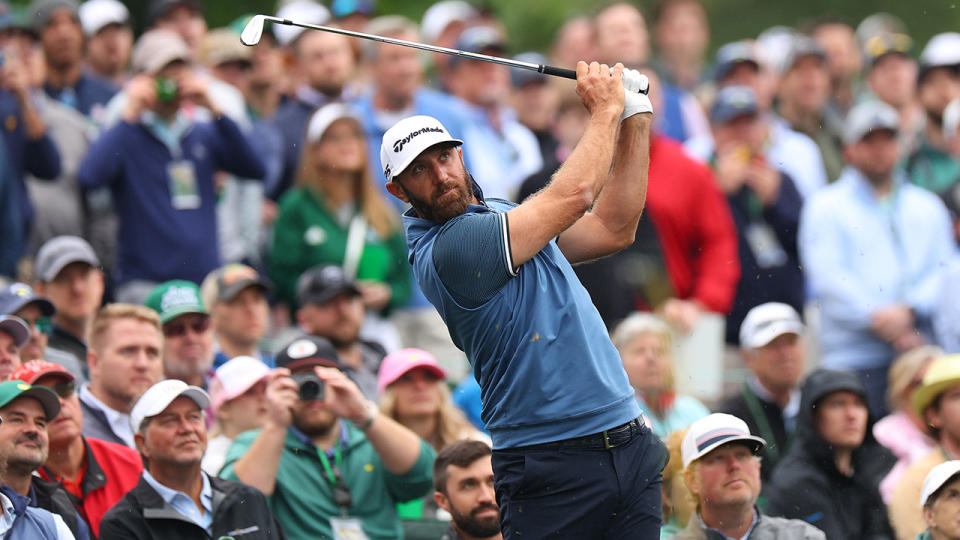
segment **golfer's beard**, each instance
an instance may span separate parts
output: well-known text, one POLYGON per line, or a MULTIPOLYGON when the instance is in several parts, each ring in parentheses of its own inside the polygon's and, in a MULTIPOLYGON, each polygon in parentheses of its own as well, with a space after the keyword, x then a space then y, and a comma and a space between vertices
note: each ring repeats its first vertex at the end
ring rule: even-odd
POLYGON ((462 514, 456 508, 451 505, 450 512, 454 522, 460 530, 470 536, 478 538, 487 538, 498 534, 500 530, 499 516, 479 519, 474 517, 474 513, 482 509, 491 508, 499 510, 495 505, 481 505, 471 510, 469 514, 462 514))
POLYGON ((454 201, 442 206, 438 205, 432 205, 426 200, 413 196, 407 189, 400 185, 414 210, 423 218, 441 224, 465 212, 472 199, 473 187, 473 177, 467 172, 465 181, 461 191, 458 187, 459 195, 454 201))

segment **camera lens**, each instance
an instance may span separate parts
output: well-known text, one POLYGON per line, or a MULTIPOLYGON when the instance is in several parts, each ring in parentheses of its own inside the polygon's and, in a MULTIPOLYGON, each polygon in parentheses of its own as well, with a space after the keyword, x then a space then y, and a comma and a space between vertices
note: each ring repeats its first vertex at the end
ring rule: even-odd
POLYGON ((317 381, 307 380, 302 383, 299 388, 299 397, 301 401, 310 401, 318 399, 321 389, 320 385, 317 381))

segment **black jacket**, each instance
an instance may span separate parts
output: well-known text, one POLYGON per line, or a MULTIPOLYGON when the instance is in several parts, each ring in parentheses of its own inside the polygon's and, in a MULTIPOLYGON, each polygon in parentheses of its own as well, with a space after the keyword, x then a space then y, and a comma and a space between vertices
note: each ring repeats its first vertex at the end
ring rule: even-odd
POLYGON ((841 390, 849 390, 861 395, 866 403, 866 394, 858 377, 854 373, 826 370, 820 370, 810 375, 803 385, 800 410, 798 414, 794 444, 773 473, 773 481, 770 487, 767 514, 802 519, 820 528, 830 540, 882 540, 894 538, 888 522, 886 507, 879 493, 879 481, 896 461, 893 455, 873 439, 869 424, 863 444, 853 452, 852 462, 853 476, 842 475, 835 464, 833 447, 817 434, 813 422, 813 411, 816 404, 828 394, 841 390))
POLYGON ((49 511, 60 516, 76 538, 91 538, 88 525, 84 521, 73 504, 70 494, 60 484, 45 480, 37 476, 31 477, 30 506, 35 506, 49 511))
POLYGON ((166 503, 156 491, 142 478, 136 487, 108 511, 101 523, 100 540, 152 539, 161 540, 216 539, 224 536, 233 537, 237 540, 284 540, 285 536, 269 509, 265 497, 257 490, 246 485, 214 477, 209 477, 213 496, 212 535, 179 513, 166 503))
POLYGON ((766 401, 758 396, 753 390, 748 383, 744 383, 738 392, 725 398, 715 411, 733 415, 743 420, 749 428, 751 433, 765 439, 767 443, 762 455, 761 478, 766 489, 771 480, 775 467, 787 453, 792 439, 787 431, 783 416, 783 411, 778 404, 766 401))

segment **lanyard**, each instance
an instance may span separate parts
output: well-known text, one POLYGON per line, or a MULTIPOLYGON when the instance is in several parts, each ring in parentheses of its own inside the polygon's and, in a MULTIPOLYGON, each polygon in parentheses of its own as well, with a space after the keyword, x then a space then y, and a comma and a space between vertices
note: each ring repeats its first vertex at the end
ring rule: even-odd
MULTIPOLYGON (((318 448, 317 451, 327 477, 332 486, 336 486, 338 482, 339 471, 342 466, 342 458, 340 441, 337 442, 334 453, 334 464, 337 470, 336 474, 330 463, 326 453, 318 448)), ((342 477, 339 481, 342 482, 342 477)))
POLYGON ((348 517, 348 510, 352 504, 352 497, 350 491, 343 478, 342 473, 342 448, 343 440, 337 442, 334 452, 334 462, 331 466, 329 459, 324 451, 317 449, 318 455, 326 474, 327 478, 331 484, 333 489, 334 502, 340 509, 342 517, 348 517))

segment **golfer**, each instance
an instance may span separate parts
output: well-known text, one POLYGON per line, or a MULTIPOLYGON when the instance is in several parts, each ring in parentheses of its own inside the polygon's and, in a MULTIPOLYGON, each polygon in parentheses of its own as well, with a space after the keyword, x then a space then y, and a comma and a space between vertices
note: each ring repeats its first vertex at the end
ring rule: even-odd
POLYGON ((456 344, 467 353, 482 389, 483 418, 494 442, 493 467, 504 538, 660 538, 660 472, 667 456, 664 447, 643 423, 621 361, 589 296, 570 265, 608 255, 632 244, 645 199, 652 106, 646 95, 647 79, 634 70, 580 62, 577 67, 577 91, 591 118, 578 145, 547 187, 519 205, 485 197, 464 166, 460 145, 436 119, 422 115, 403 119, 384 134, 380 157, 390 193, 413 206, 403 215, 410 257, 419 285, 444 319, 456 344))

